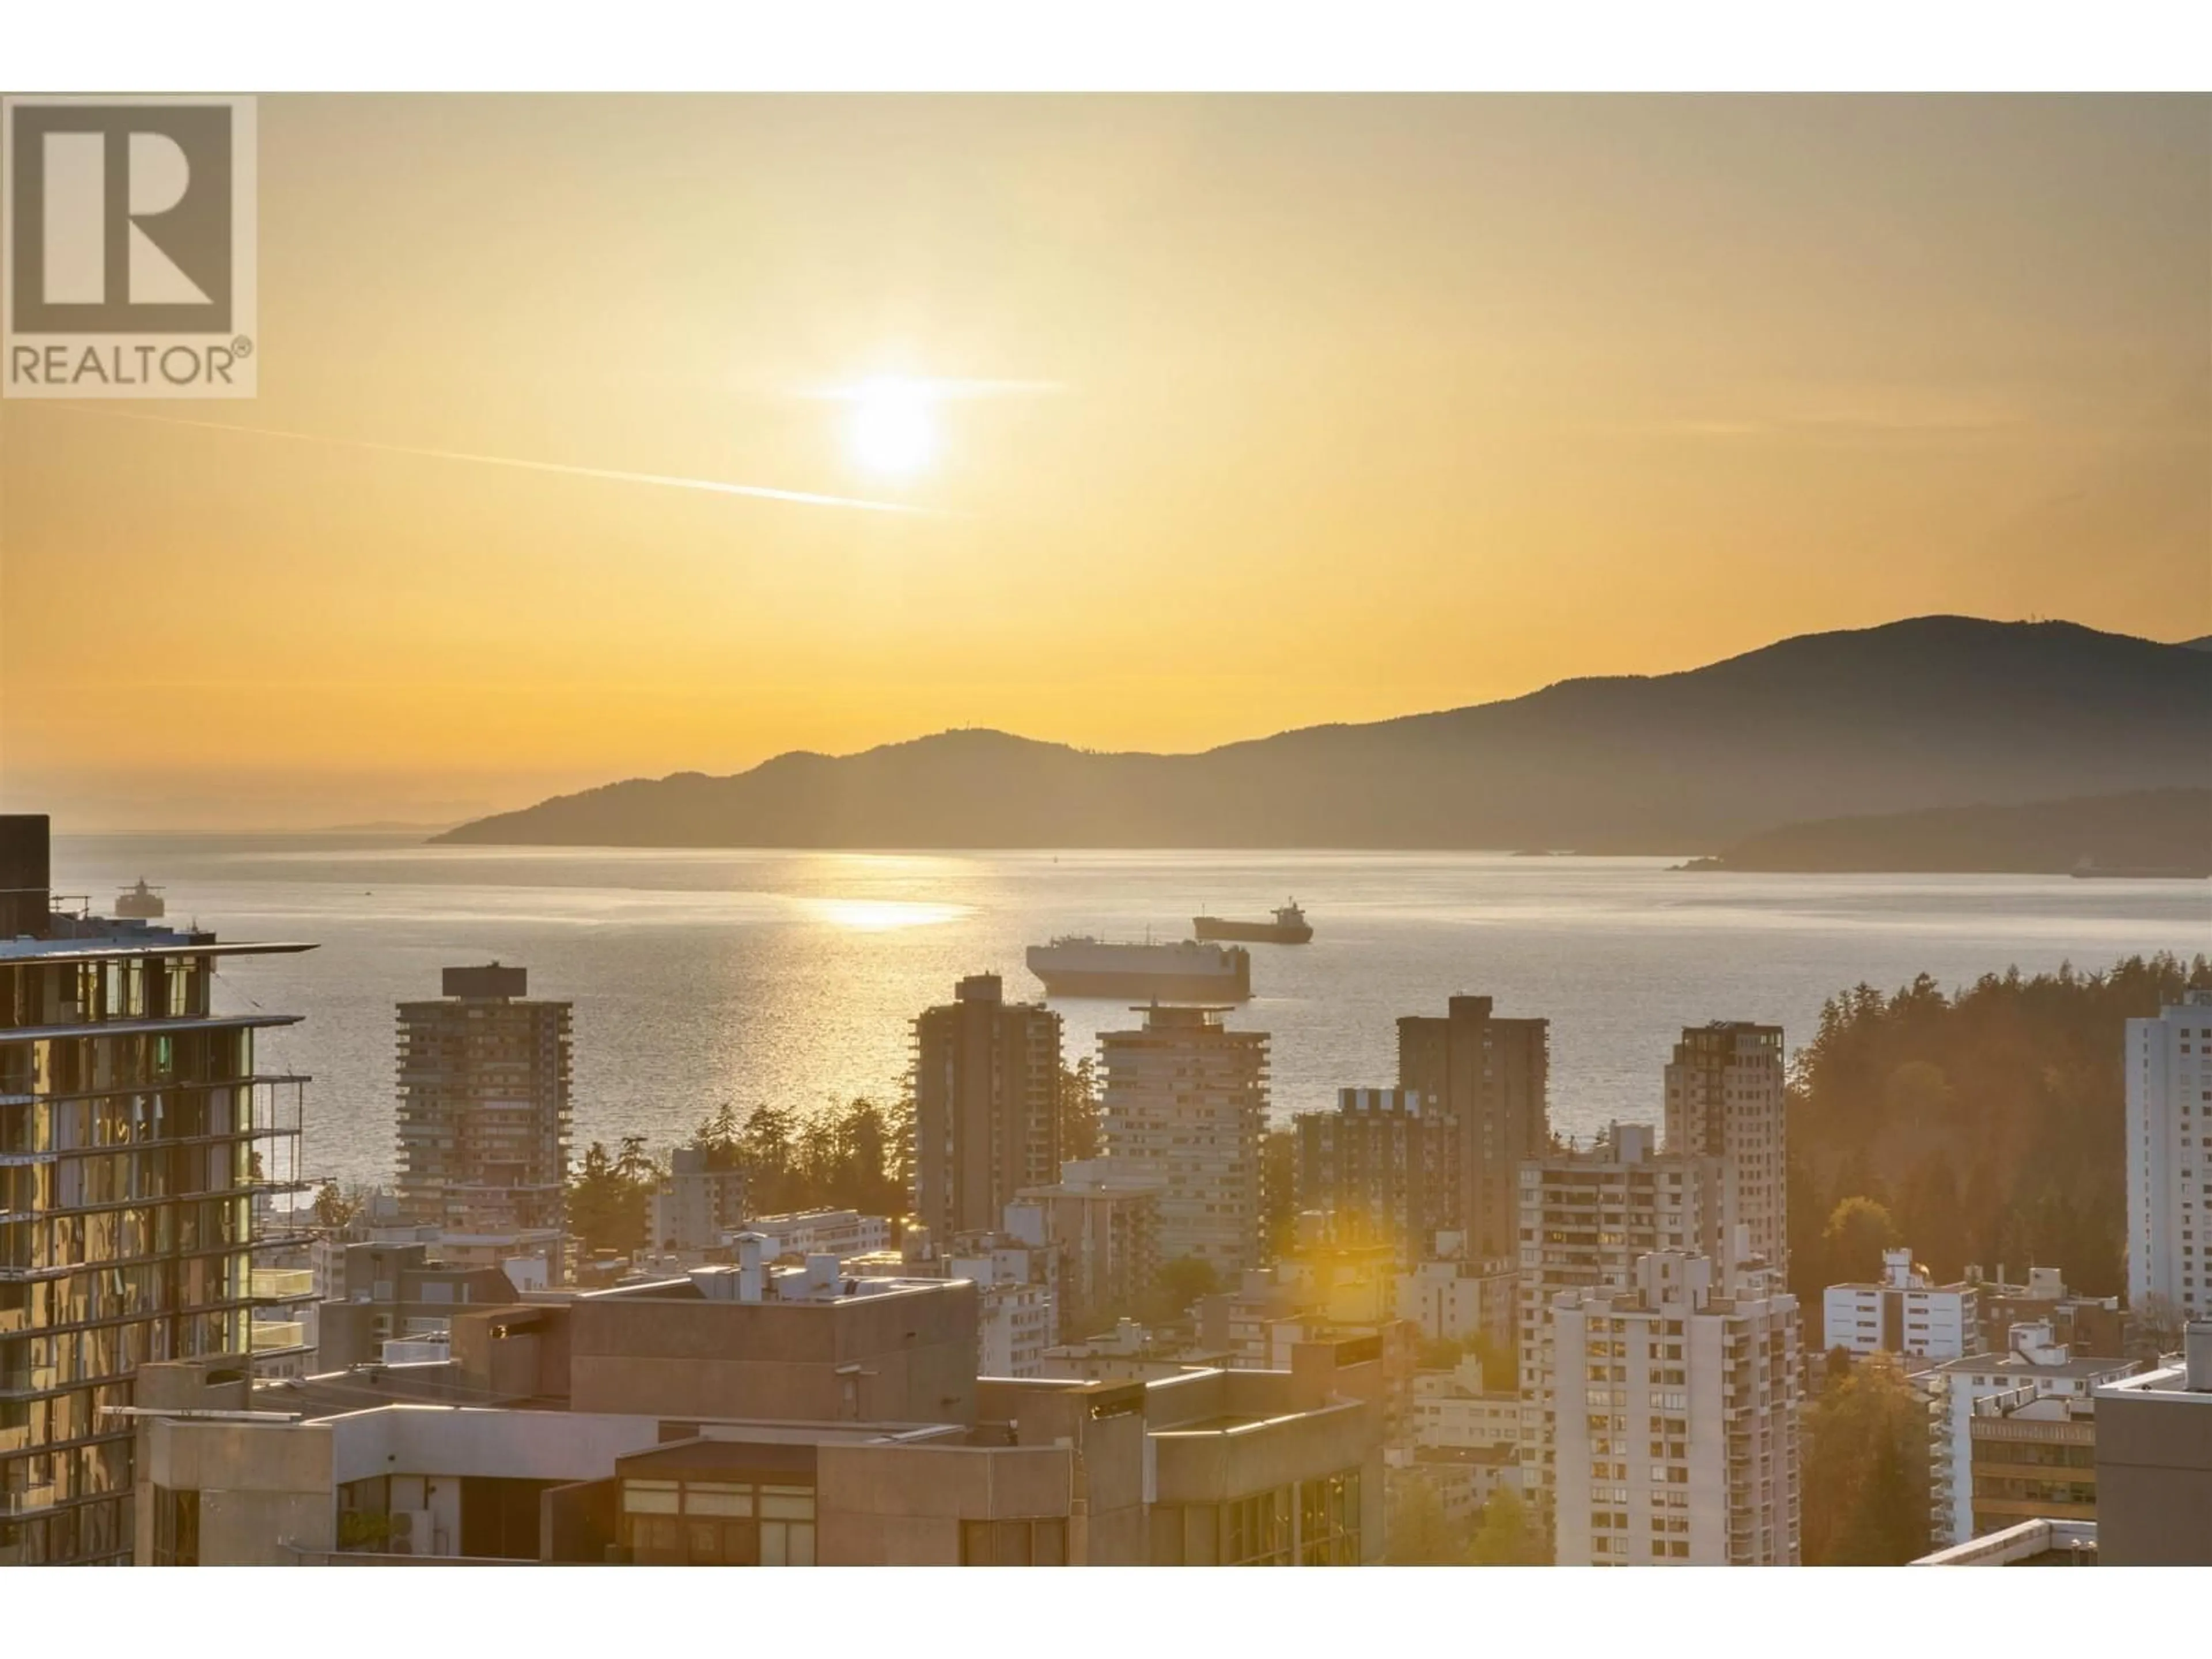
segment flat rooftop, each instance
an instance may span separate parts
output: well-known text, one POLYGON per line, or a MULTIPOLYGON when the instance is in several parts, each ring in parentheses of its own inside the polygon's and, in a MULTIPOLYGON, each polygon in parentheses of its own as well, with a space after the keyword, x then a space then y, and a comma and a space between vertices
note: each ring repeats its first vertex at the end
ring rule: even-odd
POLYGON ((1929 1368, 1933 1371, 1951 1374, 1982 1374, 2042 1378, 2089 1378, 2126 1370, 2136 1362, 2114 1356, 2070 1356, 2064 1361, 2050 1364, 2037 1364, 2019 1354, 1987 1352, 1952 1359, 1929 1368))
POLYGON ((2131 1376, 2100 1386, 2096 1393, 2100 1397, 2108 1394, 2124 1394, 2135 1397, 2154 1397, 2160 1400, 2197 1404, 2208 1410, 2212 1410, 2212 1390, 2189 1389, 2185 1365, 2176 1357, 2170 1356, 2159 1365, 2131 1376))

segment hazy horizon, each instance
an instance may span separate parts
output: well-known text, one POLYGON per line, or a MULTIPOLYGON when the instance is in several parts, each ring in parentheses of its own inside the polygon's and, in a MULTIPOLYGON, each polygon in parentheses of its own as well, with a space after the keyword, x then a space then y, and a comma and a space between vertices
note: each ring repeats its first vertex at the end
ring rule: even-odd
POLYGON ((1089 748, 1185 752, 1290 728, 1483 703, 1582 675, 1674 672, 1796 635, 1933 613, 2055 618, 2166 641, 2212 633, 2212 506, 2202 486, 2212 423, 2212 193, 2199 99, 2179 97, 283 97, 261 100, 261 395, 252 404, 0 409, 0 796, 70 830, 446 823, 627 777, 739 771, 792 749, 843 754, 954 726, 988 726, 1089 748))

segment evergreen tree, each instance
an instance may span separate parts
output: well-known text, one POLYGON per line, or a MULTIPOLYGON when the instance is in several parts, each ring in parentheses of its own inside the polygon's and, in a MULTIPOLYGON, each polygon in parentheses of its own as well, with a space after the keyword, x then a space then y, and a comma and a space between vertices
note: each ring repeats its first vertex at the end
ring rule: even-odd
POLYGON ((1098 1157, 1102 1149, 1101 1105, 1094 1060, 1086 1054, 1072 1067, 1063 1065, 1060 1071, 1057 1112, 1061 1162, 1084 1161, 1098 1157))
POLYGON ((1883 1267, 1882 1253, 1897 1243, 1896 1229, 1887 1209, 1866 1197, 1855 1196, 1844 1199, 1832 1211, 1823 1235, 1823 1250, 1827 1271, 1835 1275, 1836 1282, 1869 1282, 1879 1279, 1883 1267))
POLYGON ((1928 1552, 1929 1537, 1929 1420, 1926 1402, 1892 1361, 1879 1356, 1857 1364, 1848 1375, 1832 1382, 1804 1413, 1801 1547, 1806 1565, 1904 1565, 1928 1552))
POLYGON ((2125 1232, 2124 1026, 2128 1018, 2153 1016, 2190 988, 2212 987, 2212 960, 2130 957, 2099 973, 2063 965, 2055 973, 2024 975, 2015 969, 1948 993, 1926 975, 1887 996, 1863 984, 1832 999, 1790 1072, 1789 1135, 1791 1285, 1809 1310, 1826 1285, 1867 1271, 1829 1260, 1811 1237, 1842 1200, 1862 1197, 1892 1212, 1900 1239, 1941 1278, 1974 1264, 2016 1274, 2032 1262, 2061 1267, 2073 1287, 2099 1296, 2124 1289, 2125 1232))
POLYGON ((602 1143, 592 1143, 568 1185, 568 1228, 586 1254, 605 1250, 627 1254, 641 1249, 647 1243, 650 1200, 660 1173, 644 1155, 641 1138, 631 1137, 624 1139, 621 1157, 611 1157, 602 1143))

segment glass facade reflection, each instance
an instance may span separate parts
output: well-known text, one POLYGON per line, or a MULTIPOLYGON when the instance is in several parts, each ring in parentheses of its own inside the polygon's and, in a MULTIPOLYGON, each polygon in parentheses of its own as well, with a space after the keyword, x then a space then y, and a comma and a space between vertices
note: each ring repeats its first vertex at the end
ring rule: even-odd
POLYGON ((256 1231, 256 1198, 299 1188, 297 1152, 302 1079, 255 1073, 255 1030, 293 1023, 289 1015, 214 1016, 209 994, 217 958, 235 952, 308 947, 218 945, 212 936, 56 916, 75 937, 0 940, 0 1564, 127 1563, 131 1551, 131 1419, 108 1411, 133 1403, 133 1371, 149 1361, 250 1357, 255 1248, 283 1241, 256 1231))

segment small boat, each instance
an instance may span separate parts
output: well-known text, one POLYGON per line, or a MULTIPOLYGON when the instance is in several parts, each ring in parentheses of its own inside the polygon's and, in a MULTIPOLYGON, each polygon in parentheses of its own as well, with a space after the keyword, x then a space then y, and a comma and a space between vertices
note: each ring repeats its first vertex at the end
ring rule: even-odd
POLYGON ((1249 921, 1206 915, 1196 917, 1194 922, 1195 936, 1200 941, 1227 940, 1285 944, 1304 944, 1311 940, 1314 932, 1294 898, 1272 912, 1273 922, 1249 921))
POLYGON ((133 887, 126 890, 118 896, 114 906, 114 915, 119 919, 143 920, 161 919, 166 914, 166 903, 160 895, 161 890, 149 886, 142 877, 133 887))

